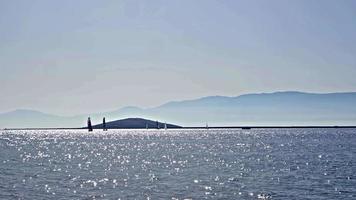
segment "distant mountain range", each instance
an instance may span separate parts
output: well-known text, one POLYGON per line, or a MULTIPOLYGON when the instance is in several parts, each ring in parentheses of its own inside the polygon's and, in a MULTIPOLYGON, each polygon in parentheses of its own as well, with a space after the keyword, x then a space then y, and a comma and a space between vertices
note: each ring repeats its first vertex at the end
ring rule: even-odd
POLYGON ((169 122, 185 126, 204 126, 208 122, 210 126, 237 125, 356 125, 356 92, 342 93, 329 93, 323 94, 296 92, 276 92, 274 93, 246 94, 234 97, 218 96, 212 96, 191 100, 169 102, 160 106, 146 109, 135 107, 126 107, 110 112, 65 117, 47 114, 41 112, 29 110, 16 110, 11 112, 0 114, 0 127, 5 128, 16 127, 20 128, 25 127, 80 127, 85 126, 87 117, 91 116, 93 123, 96 124, 101 122, 103 116, 109 121, 125 118, 137 117, 169 122))

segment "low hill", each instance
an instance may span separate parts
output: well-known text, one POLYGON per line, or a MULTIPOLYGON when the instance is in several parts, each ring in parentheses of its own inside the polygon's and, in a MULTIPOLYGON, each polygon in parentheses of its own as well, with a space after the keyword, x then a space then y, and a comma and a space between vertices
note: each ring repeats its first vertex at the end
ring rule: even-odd
MULTIPOLYGON (((157 124, 159 128, 164 128, 164 123, 150 120, 145 119, 141 118, 127 118, 125 119, 117 120, 109 122, 106 123, 106 128, 109 129, 119 128, 132 129, 148 128, 152 129, 153 128, 157 128, 157 124)), ((181 128, 181 126, 166 123, 167 128, 181 128)), ((103 128, 103 124, 96 124, 98 125, 94 125, 93 128, 97 129, 101 129, 103 128)))
POLYGON ((77 116, 67 117, 54 115, 41 112, 33 110, 23 109, 19 109, 9 112, 0 114, 0 128, 47 128, 52 127, 50 128, 73 127, 77 127, 86 122, 86 116, 77 116))

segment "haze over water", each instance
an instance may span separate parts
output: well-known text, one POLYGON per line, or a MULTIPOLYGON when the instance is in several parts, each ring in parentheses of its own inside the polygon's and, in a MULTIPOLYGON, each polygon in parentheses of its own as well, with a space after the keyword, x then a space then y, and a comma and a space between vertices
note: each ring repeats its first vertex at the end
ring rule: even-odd
POLYGON ((106 132, 96 131, 89 133, 83 130, 27 131, 0 131, 0 199, 120 199, 351 199, 356 198, 356 156, 356 129, 263 129, 241 130, 237 129, 225 130, 221 129, 217 130, 111 130, 106 132))

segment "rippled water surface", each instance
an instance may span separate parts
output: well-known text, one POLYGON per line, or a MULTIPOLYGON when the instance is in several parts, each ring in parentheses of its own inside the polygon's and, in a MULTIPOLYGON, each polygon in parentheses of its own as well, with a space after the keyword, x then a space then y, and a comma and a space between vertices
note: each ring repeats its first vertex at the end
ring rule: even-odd
POLYGON ((97 131, 90 133, 81 130, 31 131, 0 131, 0 199, 152 199, 356 199, 356 129, 282 129, 218 130, 113 130, 105 132, 97 131))

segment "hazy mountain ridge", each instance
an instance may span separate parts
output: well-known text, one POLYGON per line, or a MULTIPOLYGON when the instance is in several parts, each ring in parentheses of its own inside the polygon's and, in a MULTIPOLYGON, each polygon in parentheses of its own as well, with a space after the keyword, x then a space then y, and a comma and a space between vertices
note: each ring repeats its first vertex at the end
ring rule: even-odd
POLYGON ((19 109, 17 110, 0 114, 0 128, 24 128, 30 127, 28 128, 35 127, 78 127, 78 120, 82 120, 82 116, 77 116, 67 117, 54 115, 41 112, 33 110, 25 109, 19 109))
POLYGON ((211 125, 356 125, 356 92, 334 93, 307 93, 290 91, 288 92, 283 92, 252 94, 247 94, 233 97, 219 96, 211 96, 190 100, 168 102, 160 106, 146 109, 132 106, 125 107, 112 112, 98 113, 68 117, 64 117, 42 113, 37 111, 25 110, 18 110, 11 112, 0 114, 0 127, 80 127, 85 125, 87 117, 91 116, 94 124, 100 123, 104 115, 108 121, 125 118, 136 117, 162 121, 168 121, 176 124, 189 126, 196 125, 202 126, 208 123, 211 125))

